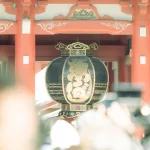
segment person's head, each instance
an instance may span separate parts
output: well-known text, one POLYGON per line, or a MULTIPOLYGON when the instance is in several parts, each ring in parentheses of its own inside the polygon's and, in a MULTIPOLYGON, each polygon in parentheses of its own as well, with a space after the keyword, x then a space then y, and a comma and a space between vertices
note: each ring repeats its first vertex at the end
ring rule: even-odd
POLYGON ((37 119, 37 115, 35 107, 34 97, 30 95, 30 93, 22 87, 16 85, 14 81, 7 77, 1 77, 0 80, 0 140, 0 149, 3 150, 30 150, 34 150, 36 146, 35 141, 36 143, 37 133, 37 125, 38 127, 37 119))
POLYGON ((83 150, 131 150, 135 149, 135 144, 131 137, 125 132, 123 128, 120 127, 107 116, 103 113, 99 111, 92 110, 82 114, 77 120, 76 125, 79 132, 81 145, 80 144, 80 149, 83 150))

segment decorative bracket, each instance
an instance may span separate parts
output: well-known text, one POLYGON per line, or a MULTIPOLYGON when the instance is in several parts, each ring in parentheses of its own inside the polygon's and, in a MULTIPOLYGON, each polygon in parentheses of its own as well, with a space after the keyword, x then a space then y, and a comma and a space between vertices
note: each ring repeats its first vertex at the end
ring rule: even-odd
POLYGON ((23 17, 28 18, 30 18, 30 6, 32 2, 30 1, 32 0, 23 0, 22 4, 23 6, 23 17))
POLYGON ((148 11, 149 0, 140 0, 140 3, 138 4, 140 8, 140 14, 142 15, 146 15, 148 11))
POLYGON ((35 14, 38 14, 46 12, 45 11, 46 6, 48 5, 48 1, 47 0, 43 0, 41 1, 37 1, 37 3, 35 5, 35 14))
POLYGON ((132 14, 132 4, 131 0, 120 0, 120 2, 119 2, 122 8, 122 12, 129 14, 132 14))
POLYGON ((7 13, 15 15, 16 13, 16 7, 15 2, 9 2, 11 1, 7 2, 4 0, 0 0, 0 3, 3 4, 4 8, 5 6, 5 12, 7 12, 7 13))
POLYGON ((120 0, 120 5, 124 6, 122 7, 127 7, 131 4, 130 0, 120 0))

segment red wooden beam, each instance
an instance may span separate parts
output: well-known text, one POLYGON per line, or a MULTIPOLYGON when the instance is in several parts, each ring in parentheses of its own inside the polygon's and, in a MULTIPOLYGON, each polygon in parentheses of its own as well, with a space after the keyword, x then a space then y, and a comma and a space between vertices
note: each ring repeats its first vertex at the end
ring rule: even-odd
MULTIPOLYGON (((107 34, 103 35, 105 34, 100 35, 98 34, 58 34, 60 35, 56 34, 58 35, 47 36, 43 35, 37 35, 36 37, 36 41, 37 43, 44 42, 44 41, 49 42, 49 43, 53 41, 56 42, 56 40, 68 42, 71 41, 77 41, 78 38, 80 42, 83 41, 85 41, 87 45, 87 42, 96 41, 100 41, 100 43, 103 42, 107 41, 107 43, 111 42, 112 41, 120 41, 122 39, 125 41, 127 41, 128 37, 129 39, 130 37, 115 35, 115 36, 107 34)), ((43 44, 36 44, 39 45, 45 45, 43 44)), ((92 43, 88 43, 90 44, 92 43)), ((101 45, 103 45, 102 43, 101 45)))
MULTIPOLYGON (((94 57, 95 56, 103 60, 104 61, 117 61, 119 57, 125 56, 126 48, 126 46, 124 45, 100 45, 98 51, 97 49, 94 53, 94 57)), ((60 51, 56 50, 55 47, 56 46, 46 45, 37 45, 36 48, 36 61, 50 61, 57 57, 59 57, 61 56, 60 51)), ((4 53, 6 56, 10 57, 14 57, 15 55, 15 46, 3 45, 1 45, 0 48, 0 53, 4 53)))
POLYGON ((84 21, 80 20, 76 21, 72 20, 55 20, 51 21, 39 21, 35 22, 35 34, 40 35, 45 35, 64 34, 103 34, 122 35, 132 35, 133 31, 133 23, 128 21, 124 21, 108 20, 96 20, 88 21, 90 20, 84 21))
POLYGON ((13 3, 14 4, 13 0, 7 1, 9 0, 5 1, 7 0, 0 0, 0 4, 1 3, 6 7, 12 7, 13 3))
MULTIPOLYGON (((77 0, 46 0, 48 1, 44 1, 49 3, 52 4, 75 4, 79 1, 77 0)), ((89 0, 89 3, 96 4, 119 4, 119 1, 121 0, 89 0)))
POLYGON ((88 0, 91 2, 89 3, 96 4, 119 4, 119 0, 88 0))
MULTIPOLYGON (((100 45, 98 49, 94 53, 95 56, 107 56, 107 55, 120 57, 125 55, 126 47, 125 45, 100 45)), ((36 56, 40 56, 44 57, 49 56, 54 56, 52 57, 57 56, 55 57, 59 56, 60 56, 60 51, 55 49, 55 46, 51 45, 36 45, 36 56)), ((15 46, 13 45, 0 45, 0 52, 4 52, 5 53, 9 55, 7 56, 14 56, 15 46)))
POLYGON ((26 3, 30 4, 31 2, 31 0, 23 0, 24 3, 26 3))
MULTIPOLYGON (((58 20, 56 21, 41 21, 35 22, 35 34, 38 35, 44 35, 63 34, 103 34, 122 35, 132 35, 133 31, 133 24, 132 22, 124 21, 106 20, 88 21, 74 21, 70 20, 64 21, 58 20)), ((17 26, 16 23, 17 22, 0 20, 0 35, 3 34, 16 34, 16 30, 17 26)))

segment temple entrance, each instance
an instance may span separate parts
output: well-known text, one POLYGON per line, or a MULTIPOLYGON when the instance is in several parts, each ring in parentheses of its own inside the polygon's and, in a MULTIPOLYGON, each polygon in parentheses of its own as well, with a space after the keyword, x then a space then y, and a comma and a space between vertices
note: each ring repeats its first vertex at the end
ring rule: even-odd
MULTIPOLYGON (((109 72, 109 86, 108 91, 110 92, 112 91, 111 87, 113 83, 124 82, 131 82, 131 64, 129 54, 130 56, 130 52, 131 46, 130 48, 131 37, 126 35, 120 35, 100 34, 58 34, 54 35, 36 35, 36 52, 35 73, 41 77, 37 77, 37 80, 40 81, 38 78, 42 78, 39 74, 43 74, 43 80, 40 82, 44 81, 44 69, 50 61, 51 61, 55 58, 60 56, 60 51, 59 51, 55 49, 55 45, 60 42, 64 43, 65 44, 69 44, 78 41, 82 42, 86 44, 90 44, 94 42, 98 43, 99 49, 94 52, 94 56, 97 57, 103 61, 107 67, 109 72), (42 73, 39 72, 43 69, 42 73)), ((8 63, 12 65, 11 66, 12 70, 15 70, 15 47, 14 36, 6 35, 4 36, 0 36, 1 53, 5 53, 6 58, 1 59, 0 66, 0 71, 5 70, 5 74, 7 72, 8 64, 8 63), (7 48, 6 48, 2 46, 6 44, 7 44, 7 48), (5 48, 4 50, 1 48, 5 48)), ((42 87, 40 83, 36 81, 36 91, 35 95, 36 99, 42 102, 47 100, 48 99, 49 100, 48 96, 44 96, 41 91, 42 87)))

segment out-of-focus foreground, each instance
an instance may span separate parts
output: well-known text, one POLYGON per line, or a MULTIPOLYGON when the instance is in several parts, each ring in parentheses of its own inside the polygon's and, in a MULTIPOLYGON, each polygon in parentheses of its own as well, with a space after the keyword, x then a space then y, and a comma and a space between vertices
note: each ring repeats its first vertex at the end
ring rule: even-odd
POLYGON ((65 119, 55 118, 44 119, 40 114, 39 107, 35 105, 34 99, 30 93, 25 89, 19 85, 15 84, 11 78, 5 78, 2 76, 0 82, 0 100, 1 98, 0 105, 0 150, 35 150, 39 149, 43 150, 58 149, 65 150, 69 149, 82 150, 138 150, 149 149, 149 126, 150 108, 146 106, 139 103, 140 95, 141 91, 137 90, 130 89, 130 91, 123 91, 119 87, 120 91, 115 93, 107 93, 105 100, 99 104, 97 108, 86 112, 71 121, 69 124, 65 119), (121 93, 126 93, 127 95, 123 94, 121 93))

